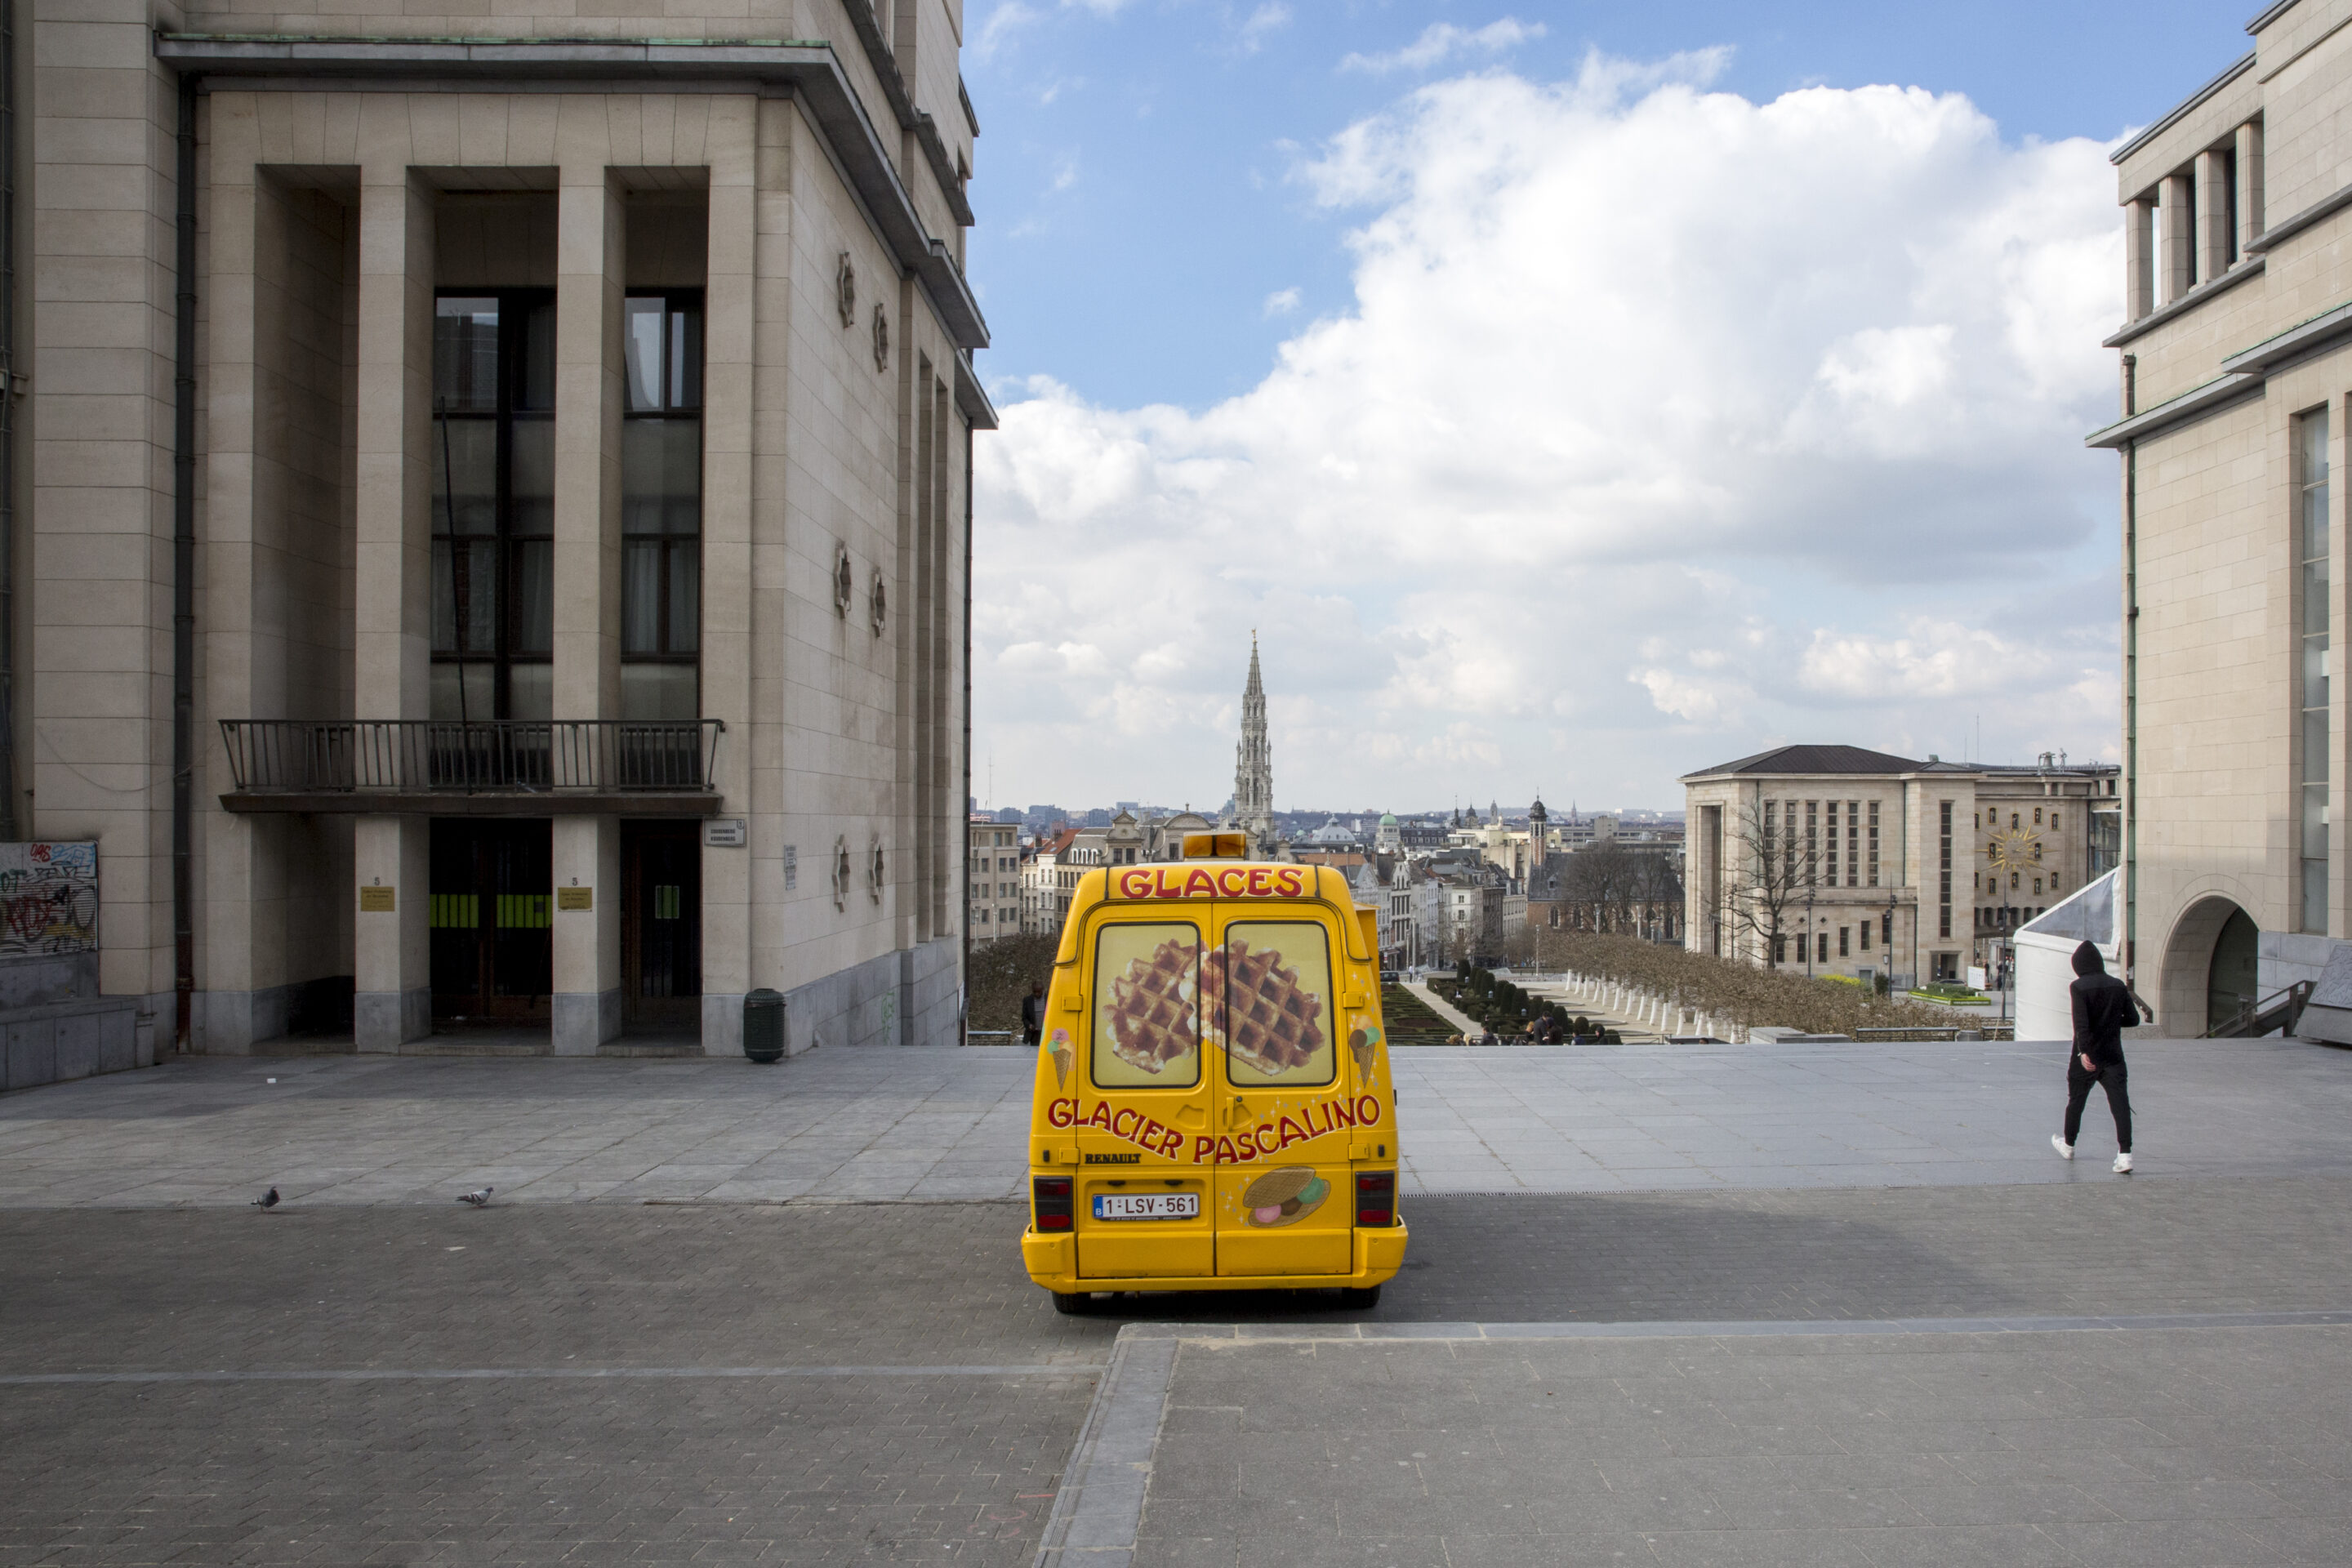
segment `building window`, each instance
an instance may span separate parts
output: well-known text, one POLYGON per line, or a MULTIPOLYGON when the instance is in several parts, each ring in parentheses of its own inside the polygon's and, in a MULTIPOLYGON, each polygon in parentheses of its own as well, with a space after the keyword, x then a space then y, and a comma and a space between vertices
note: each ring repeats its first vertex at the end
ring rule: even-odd
POLYGON ((2053 809, 2050 818, 2050 826, 2053 832, 2059 829, 2060 824, 2060 814, 2053 809))
POLYGON ((1850 928, 1842 925, 1838 930, 1838 955, 1842 958, 1849 956, 1849 941, 1850 928))
POLYGON ((1804 884, 1812 887, 1818 882, 1819 847, 1818 802, 1807 801, 1804 805, 1804 884))
POLYGON ((1868 863, 1867 886, 1874 888, 1880 886, 1880 802, 1874 800, 1869 805, 1868 837, 1868 863))
POLYGON ((1892 943, 1892 909, 1882 914, 1882 934, 1883 943, 1891 952, 1892 943))
POLYGON ((1939 935, 1947 939, 1951 935, 1953 829, 1952 802, 1945 801, 1939 805, 1939 935))
POLYGON ((1872 924, 1866 919, 1857 929, 1858 942, 1860 951, 1866 953, 1870 952, 1872 947, 1872 924))
POLYGON ((1826 963, 1829 959, 1829 933, 1825 931, 1816 933, 1815 946, 1816 963, 1826 963))
POLYGON ((2329 542, 2328 413, 2323 407, 2297 420, 2298 457, 2301 661, 2299 704, 2301 711, 2300 782, 2301 931, 2316 935, 2328 931, 2328 826, 2329 735, 2327 659, 2329 646, 2329 542))
POLYGON ((1858 886, 1859 818, 1860 802, 1848 801, 1846 813, 1847 847, 1845 885, 1849 887, 1858 886))
POLYGON ((625 401, 622 441, 623 581, 621 695, 622 717, 635 720, 690 720, 699 716, 698 673, 702 433, 702 303, 699 290, 627 296, 624 321, 625 401))
POLYGON ((2043 813, 2042 808, 2036 807, 2033 813, 2033 820, 2036 826, 2042 826, 2043 813))
POLYGON ((1839 803, 1831 800, 1827 805, 1826 882, 1827 886, 1835 887, 1839 879, 1839 803))
POLYGON ((554 301, 551 292, 542 289, 446 296, 436 299, 434 341, 435 424, 432 433, 432 642, 429 710, 435 720, 546 719, 552 716, 554 301))

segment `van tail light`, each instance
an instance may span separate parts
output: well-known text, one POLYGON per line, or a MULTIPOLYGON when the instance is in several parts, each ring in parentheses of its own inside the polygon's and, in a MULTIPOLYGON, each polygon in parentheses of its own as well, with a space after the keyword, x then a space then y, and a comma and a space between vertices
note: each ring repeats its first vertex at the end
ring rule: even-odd
POLYGON ((1396 1172, 1392 1171, 1360 1172, 1356 1176, 1356 1224, 1360 1226, 1391 1226, 1394 1225, 1396 1172))
POLYGON ((1040 1232, 1071 1230, 1073 1226, 1073 1178, 1056 1176, 1033 1178, 1033 1202, 1036 1227, 1040 1232))

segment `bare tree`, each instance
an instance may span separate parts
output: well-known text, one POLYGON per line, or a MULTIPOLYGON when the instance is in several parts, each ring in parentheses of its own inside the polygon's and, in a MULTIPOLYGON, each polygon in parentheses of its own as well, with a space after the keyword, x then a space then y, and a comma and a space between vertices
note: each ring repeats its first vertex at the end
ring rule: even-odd
POLYGON ((1737 836, 1737 850, 1726 886, 1727 912, 1736 931, 1756 938, 1764 964, 1775 968, 1782 962, 1788 914, 1805 897, 1811 879, 1811 867, 1790 826, 1778 818, 1774 802, 1751 802, 1741 810, 1737 836))

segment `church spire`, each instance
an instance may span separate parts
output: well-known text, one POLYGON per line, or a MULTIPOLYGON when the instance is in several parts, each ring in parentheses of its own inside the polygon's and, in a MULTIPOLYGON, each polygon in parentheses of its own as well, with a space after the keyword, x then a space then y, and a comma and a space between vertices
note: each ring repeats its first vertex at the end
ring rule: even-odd
POLYGON ((1234 813, 1236 822, 1262 837, 1272 831, 1270 746, 1268 742, 1265 698, 1256 635, 1253 629, 1251 658, 1243 700, 1242 737, 1237 748, 1234 813))

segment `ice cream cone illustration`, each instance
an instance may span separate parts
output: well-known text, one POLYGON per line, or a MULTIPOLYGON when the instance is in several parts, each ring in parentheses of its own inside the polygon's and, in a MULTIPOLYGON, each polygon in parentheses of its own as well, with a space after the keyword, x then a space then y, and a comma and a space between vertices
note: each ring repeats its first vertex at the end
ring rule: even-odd
POLYGON ((1057 1091, 1065 1087, 1075 1059, 1071 1049, 1067 1031, 1056 1028, 1053 1033, 1049 1044, 1049 1055, 1055 1071, 1057 1091))
POLYGON ((1381 1032, 1376 1026, 1369 1029, 1360 1027, 1351 1031, 1349 1039, 1349 1046, 1357 1066, 1360 1077, 1370 1077, 1375 1050, 1381 1037, 1381 1032))

